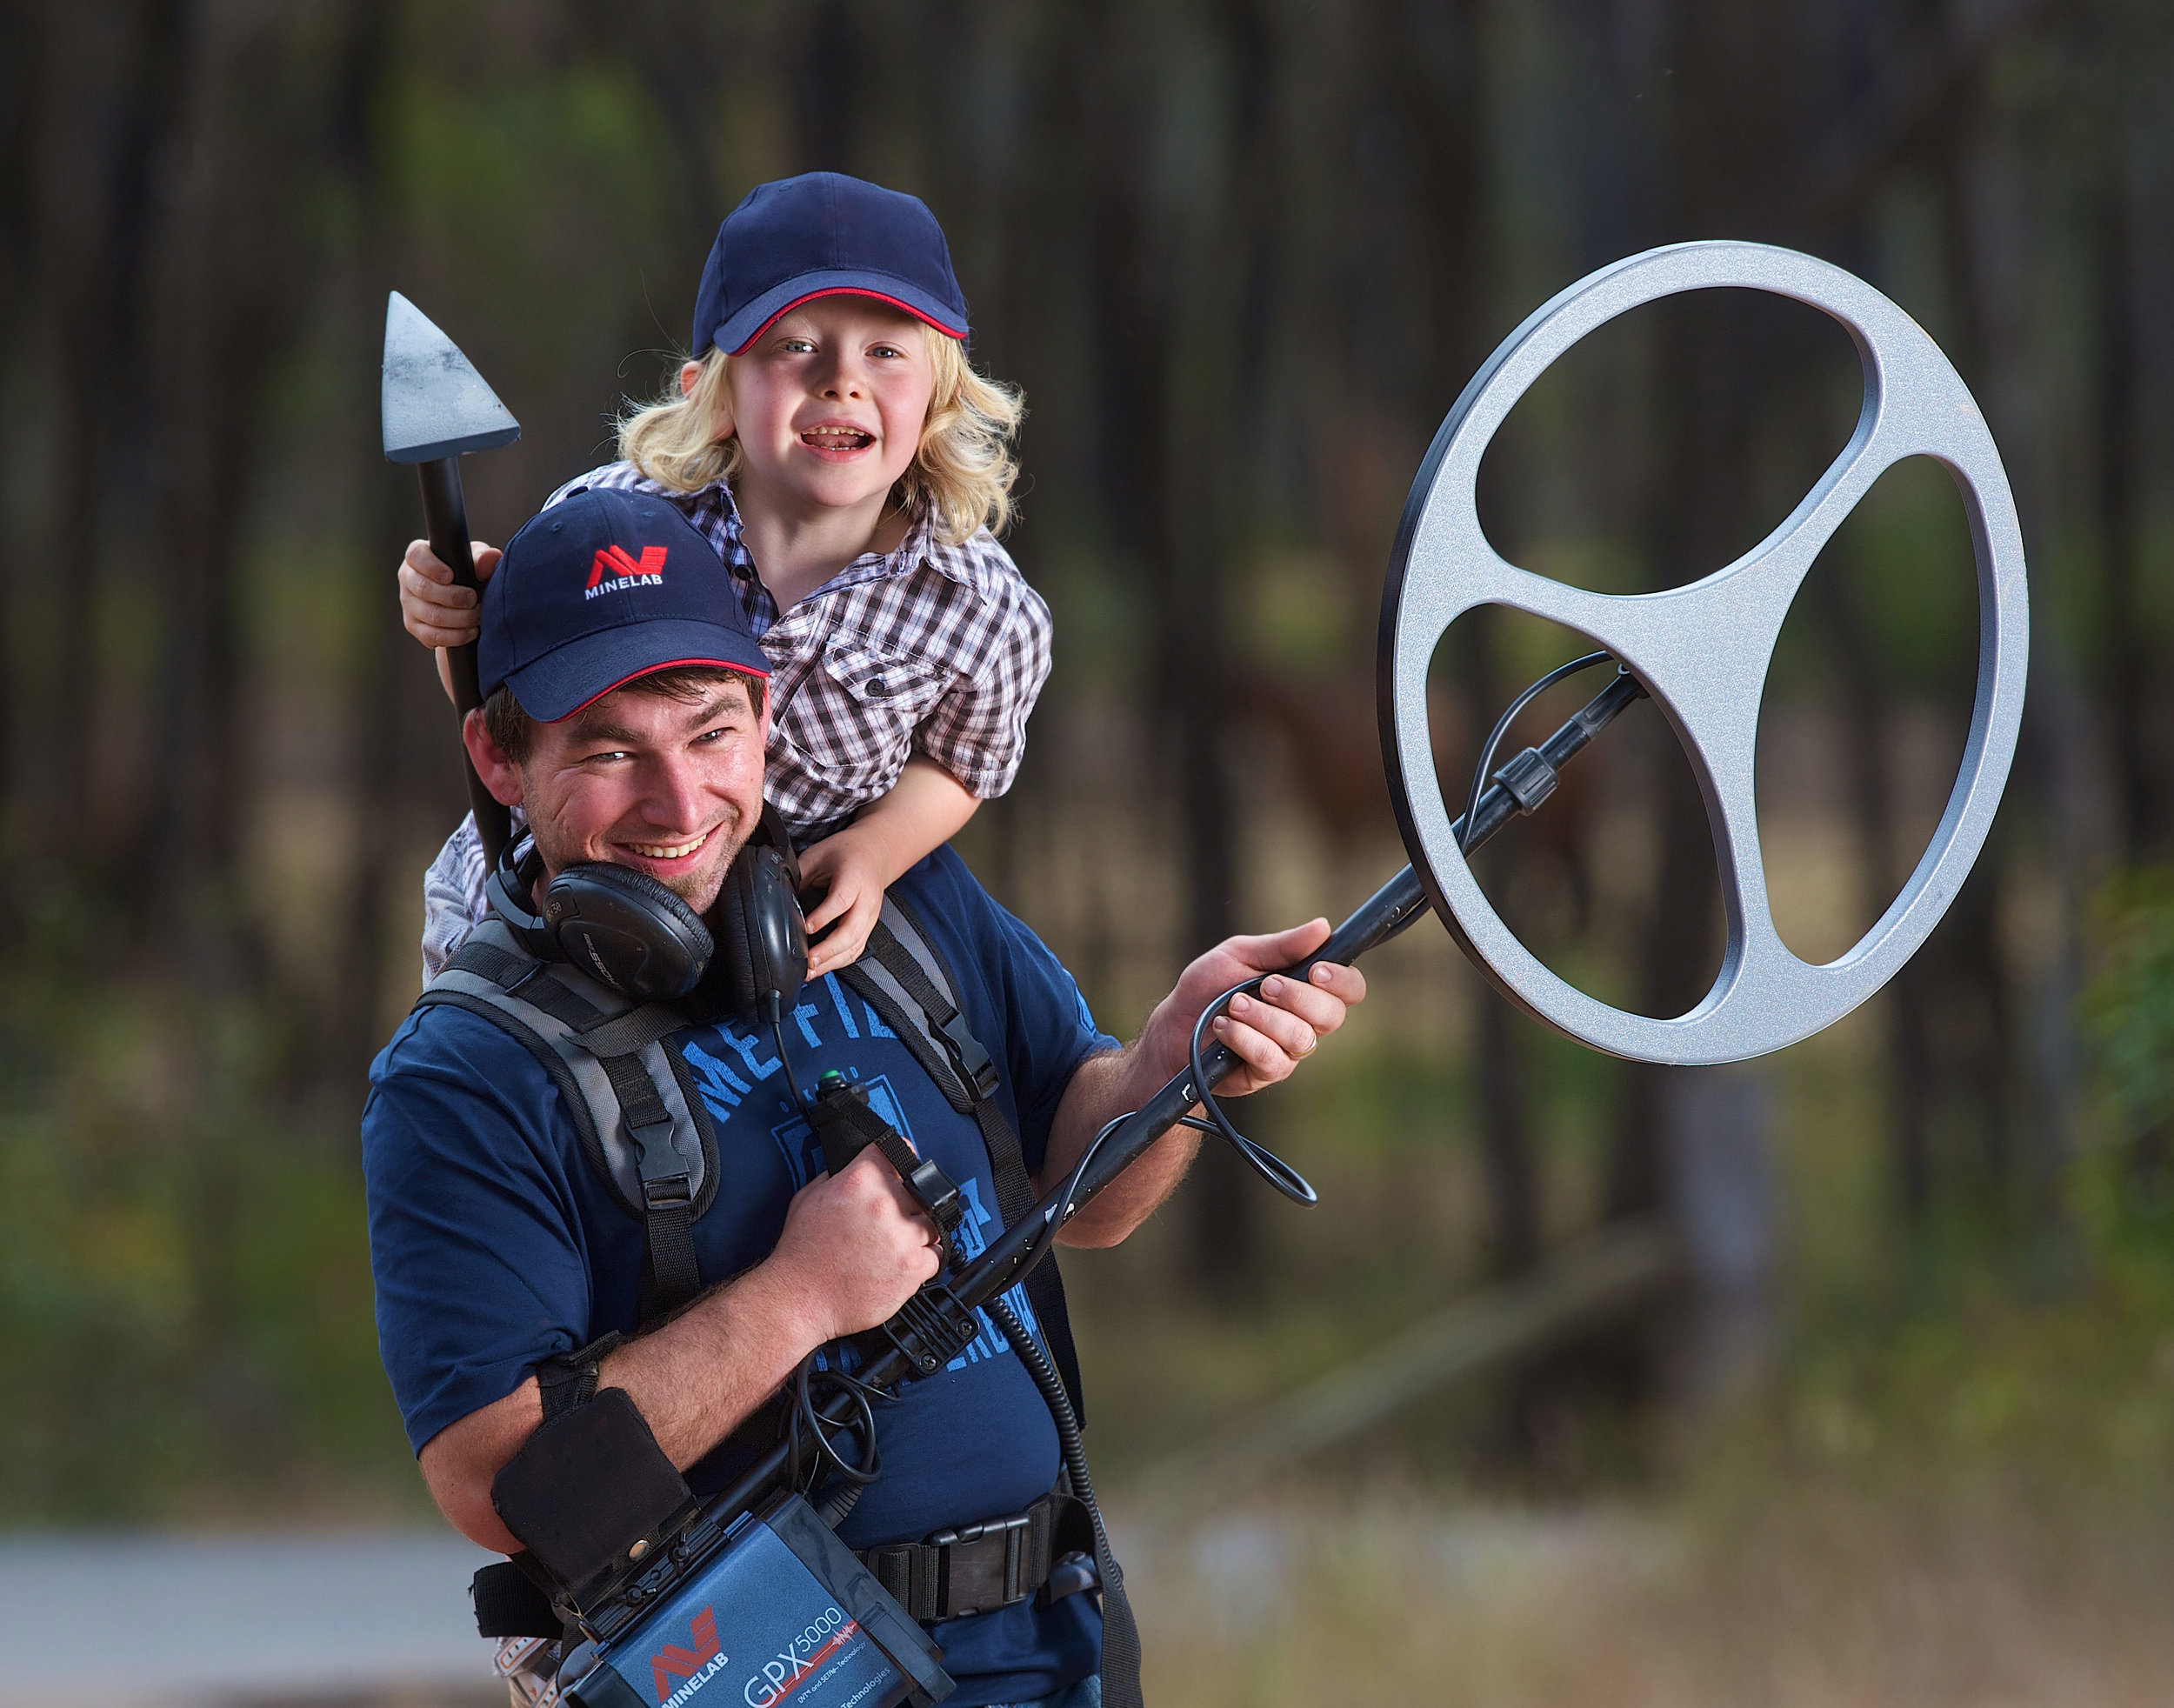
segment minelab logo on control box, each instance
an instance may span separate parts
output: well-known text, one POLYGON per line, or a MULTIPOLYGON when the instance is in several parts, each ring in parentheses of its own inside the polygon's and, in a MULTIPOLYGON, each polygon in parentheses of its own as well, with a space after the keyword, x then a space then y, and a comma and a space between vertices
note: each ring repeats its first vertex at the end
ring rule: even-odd
POLYGON ((720 1651, 713 1606, 705 1608, 691 1620, 690 1648, 668 1644, 650 1658, 659 1708, 680 1708, 696 1691, 726 1665, 729 1658, 720 1651), (685 1680, 676 1691, 670 1685, 673 1677, 685 1680))
POLYGON ((588 598, 644 585, 660 585, 668 548, 659 545, 644 546, 638 561, 615 543, 596 551, 584 597, 588 598))

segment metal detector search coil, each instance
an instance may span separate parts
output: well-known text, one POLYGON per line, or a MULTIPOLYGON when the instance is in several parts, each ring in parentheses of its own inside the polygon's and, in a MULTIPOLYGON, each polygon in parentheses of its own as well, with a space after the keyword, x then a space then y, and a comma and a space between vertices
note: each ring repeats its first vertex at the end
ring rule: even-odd
POLYGON ((1390 564, 1380 634, 1377 695, 1392 800, 1412 864, 1452 934, 1505 997, 1545 1024, 1599 1051, 1654 1063, 1697 1064, 1739 1060, 1776 1051, 1824 1030, 1872 996, 1921 946, 1962 885, 1984 842, 2015 752, 2024 693, 2029 624, 2024 547, 2015 504, 1993 437, 1967 387, 1932 339, 1886 297, 1843 269, 1795 251, 1745 242, 1699 242, 1655 249, 1600 270, 1560 293, 1510 334, 1454 404, 1417 475, 1390 564), (1484 451, 1515 404, 1545 370, 1588 333, 1630 309, 1682 291, 1744 288, 1786 296, 1824 311, 1849 331, 1862 360, 1864 399, 1854 434, 1829 470, 1773 533, 1735 562, 1680 589, 1617 597, 1573 588, 1506 563, 1488 542, 1476 511, 1476 480, 1484 451), (1723 964, 1712 989, 1691 1011, 1670 1020, 1630 1014, 1577 991, 1530 953, 1489 904, 1464 856, 1436 773, 1425 697, 1428 667, 1442 635, 1458 616, 1487 604, 1512 607, 1584 632, 1637 677, 1678 735, 1709 810, 1727 925, 1723 964), (1919 455, 1944 464, 1961 493, 1974 550, 1979 603, 1979 664, 1973 711, 1959 774, 1929 847, 1887 911, 1851 951, 1823 966, 1804 963, 1784 944, 1771 917, 1757 820, 1754 768, 1760 700, 1784 618, 1818 552, 1889 466, 1919 455))
MULTIPOLYGON (((941 1666, 941 1651, 803 1500, 787 1492, 740 1519, 712 1557, 675 1583, 650 1611, 590 1654, 595 1664, 567 1685, 562 1699, 572 1708, 894 1708, 902 1703, 918 1708, 949 1696, 955 1685, 941 1666)), ((582 1664, 570 1657, 569 1673, 582 1664)))

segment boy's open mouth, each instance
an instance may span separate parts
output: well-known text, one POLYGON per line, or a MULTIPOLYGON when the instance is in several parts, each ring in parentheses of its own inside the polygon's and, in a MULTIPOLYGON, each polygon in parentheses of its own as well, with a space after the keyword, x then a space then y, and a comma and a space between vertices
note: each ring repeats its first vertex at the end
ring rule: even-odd
POLYGON ((815 449, 827 450, 853 450, 865 448, 873 443, 873 435, 850 427, 821 426, 804 430, 799 436, 801 442, 815 449))

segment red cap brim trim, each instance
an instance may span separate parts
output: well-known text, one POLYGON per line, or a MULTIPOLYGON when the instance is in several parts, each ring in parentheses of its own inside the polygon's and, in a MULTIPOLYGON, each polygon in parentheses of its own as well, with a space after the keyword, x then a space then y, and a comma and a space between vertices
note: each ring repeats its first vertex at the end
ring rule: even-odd
POLYGON ((768 670, 759 670, 736 662, 712 658, 684 658, 653 664, 630 673, 593 695, 559 717, 547 721, 552 724, 566 721, 604 697, 640 677, 674 669, 699 666, 717 668, 766 680, 770 673, 768 670))
POLYGON ((812 291, 784 305, 756 329, 744 342, 727 354, 736 356, 744 353, 780 318, 810 300, 840 295, 853 295, 883 302, 901 310, 945 336, 958 339, 963 337, 912 304, 899 298, 875 290, 852 286, 837 286, 812 291))

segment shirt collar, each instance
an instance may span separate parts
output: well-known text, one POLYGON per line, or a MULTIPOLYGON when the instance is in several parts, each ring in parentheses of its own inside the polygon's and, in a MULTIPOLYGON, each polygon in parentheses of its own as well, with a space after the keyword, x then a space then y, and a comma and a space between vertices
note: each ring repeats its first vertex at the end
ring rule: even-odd
MULTIPOLYGON (((970 568, 956 554, 930 550, 935 531, 932 514, 924 507, 914 518, 900 544, 888 554, 864 553, 805 597, 810 598, 844 588, 904 575, 925 563, 949 578, 967 586, 974 585, 970 568)), ((720 482, 716 487, 722 507, 729 564, 744 580, 757 577, 757 570, 744 541, 743 523, 729 486, 720 482)))

